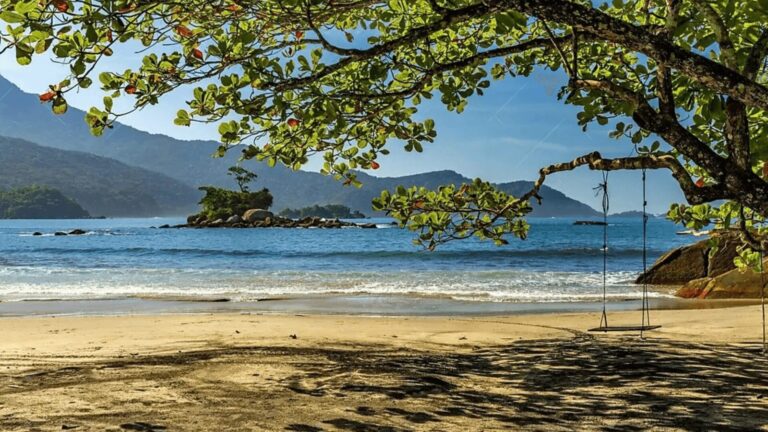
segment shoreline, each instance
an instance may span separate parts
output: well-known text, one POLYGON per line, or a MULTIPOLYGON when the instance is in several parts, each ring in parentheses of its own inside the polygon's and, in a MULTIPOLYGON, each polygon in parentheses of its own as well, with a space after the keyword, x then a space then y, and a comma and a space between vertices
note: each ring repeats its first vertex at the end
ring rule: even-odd
MULTIPOLYGON (((0 318, 48 316, 107 316, 248 313, 332 315, 367 316, 438 317, 463 316, 468 317, 534 315, 561 313, 581 313, 600 312, 603 303, 595 301, 505 302, 459 300, 444 296, 360 294, 348 295, 334 294, 330 295, 315 295, 268 297, 254 301, 232 301, 225 297, 182 297, 178 296, 118 297, 87 299, 32 299, 0 301, 0 318)), ((658 297, 650 299, 651 310, 719 309, 760 304, 758 299, 735 299, 707 300, 658 297)), ((609 311, 619 312, 638 311, 641 307, 641 300, 610 300, 606 306, 609 311)))

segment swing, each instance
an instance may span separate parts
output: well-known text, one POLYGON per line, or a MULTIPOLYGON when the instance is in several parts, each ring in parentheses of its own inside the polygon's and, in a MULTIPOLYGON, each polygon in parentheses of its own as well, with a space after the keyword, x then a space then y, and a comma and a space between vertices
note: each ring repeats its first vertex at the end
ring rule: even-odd
MULTIPOLYGON (((642 338, 643 332, 657 329, 663 327, 660 325, 651 325, 650 320, 650 309, 648 293, 648 286, 646 281, 643 282, 642 304, 641 309, 642 316, 641 325, 637 326, 609 326, 607 314, 607 265, 608 243, 608 215, 609 207, 608 184, 608 171, 602 171, 603 181, 595 189, 597 193, 602 194, 603 226, 603 288, 602 311, 601 319, 599 327, 589 329, 590 332, 626 332, 639 331, 642 338)), ((642 168, 643 209, 643 272, 647 272, 647 225, 648 221, 646 193, 646 169, 642 168)))

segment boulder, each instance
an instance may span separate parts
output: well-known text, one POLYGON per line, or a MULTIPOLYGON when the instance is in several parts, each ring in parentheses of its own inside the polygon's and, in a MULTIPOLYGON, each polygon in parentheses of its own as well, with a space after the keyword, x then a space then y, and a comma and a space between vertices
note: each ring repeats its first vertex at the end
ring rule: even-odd
POLYGON ((736 248, 741 243, 737 233, 727 231, 712 234, 718 241, 718 249, 710 256, 712 246, 707 239, 688 246, 681 247, 669 252, 657 260, 647 272, 639 276, 636 283, 643 283, 665 285, 681 285, 698 279, 718 276, 734 269, 733 259, 737 256, 736 248))
POLYGON ((197 214, 195 214, 187 217, 187 223, 191 225, 197 224, 196 223, 201 216, 197 214))
POLYGON ((243 220, 240 216, 236 215, 230 217, 226 220, 226 224, 230 224, 232 225, 241 223, 243 220))
POLYGON ((68 234, 64 232, 55 232, 54 236, 67 236, 68 234))
MULTIPOLYGON (((712 299, 755 298, 761 298, 761 293, 762 279, 760 274, 754 272, 750 269, 734 269, 714 277, 710 277, 693 280, 687 283, 677 291, 676 295, 685 298, 712 299)), ((763 264, 768 267, 768 261, 763 264)))
POLYGON ((709 257, 708 267, 708 271, 707 275, 710 277, 715 277, 735 269, 733 259, 739 255, 737 249, 742 243, 741 239, 734 235, 726 235, 720 237, 717 251, 713 256, 709 257))
POLYGON ((267 210, 261 209, 250 209, 243 214, 242 219, 250 223, 258 221, 262 221, 268 218, 274 217, 273 213, 267 210))
POLYGON ((76 229, 71 231, 67 234, 72 235, 85 235, 86 233, 87 232, 81 229, 76 229))
POLYGON ((207 226, 212 227, 219 227, 223 225, 224 225, 225 221, 222 219, 217 219, 207 224, 207 226))
POLYGON ((35 232, 31 235, 36 236, 41 236, 44 235, 40 232, 35 232))
POLYGON ((168 224, 165 224, 158 227, 160 229, 168 229, 172 227, 168 224))
POLYGON ((365 224, 361 224, 357 225, 361 228, 366 229, 373 229, 377 228, 377 225, 373 223, 367 223, 365 224))

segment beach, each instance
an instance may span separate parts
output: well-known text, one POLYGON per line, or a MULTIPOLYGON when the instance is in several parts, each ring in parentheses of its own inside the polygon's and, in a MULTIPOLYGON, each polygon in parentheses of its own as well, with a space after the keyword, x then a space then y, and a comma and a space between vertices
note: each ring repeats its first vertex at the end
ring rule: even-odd
MULTIPOLYGON (((554 313, 472 316, 359 316, 252 312, 182 313, 99 316, 33 316, 0 318, 0 431, 98 430, 179 431, 230 431, 611 430, 756 430, 768 428, 768 360, 761 353, 760 307, 755 305, 724 308, 652 311, 653 323, 664 326, 641 339, 636 333, 591 333, 586 330, 599 324, 599 313, 554 313)), ((638 324, 639 311, 611 312, 610 325, 638 324)))

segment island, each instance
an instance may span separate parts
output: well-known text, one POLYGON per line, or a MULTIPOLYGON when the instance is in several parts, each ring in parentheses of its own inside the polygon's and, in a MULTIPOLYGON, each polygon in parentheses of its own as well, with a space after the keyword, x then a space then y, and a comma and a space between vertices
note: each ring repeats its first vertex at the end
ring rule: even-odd
POLYGON ((287 218, 298 219, 308 217, 335 218, 344 219, 363 219, 367 217, 358 210, 352 210, 347 206, 339 204, 329 204, 323 206, 317 205, 296 209, 287 208, 281 211, 279 215, 287 218))
POLYGON ((58 190, 46 186, 33 185, 0 191, 0 219, 81 219, 90 217, 89 213, 74 200, 66 196, 58 190))
MULTIPOLYGON (((202 208, 201 212, 188 217, 186 224, 178 225, 173 228, 220 228, 224 227, 233 228, 340 228, 347 227, 370 228, 377 228, 377 224, 369 223, 358 224, 343 221, 338 217, 325 217, 311 214, 316 210, 320 215, 343 214, 353 214, 348 207, 335 205, 309 207, 298 210, 293 210, 276 215, 269 210, 273 202, 273 198, 269 190, 265 188, 256 192, 250 192, 243 182, 238 182, 240 190, 236 191, 210 186, 198 188, 206 193, 200 202, 202 208), (285 215, 299 215, 294 218, 285 215)), ((168 224, 160 228, 172 228, 168 224)))

